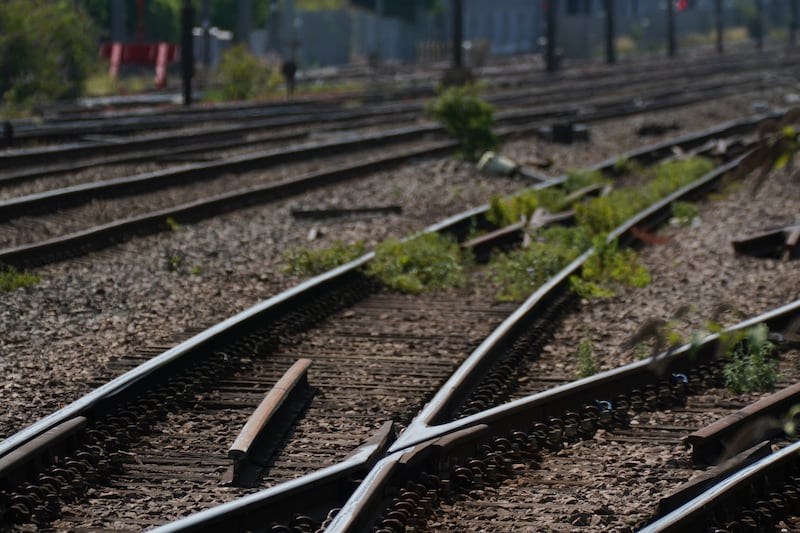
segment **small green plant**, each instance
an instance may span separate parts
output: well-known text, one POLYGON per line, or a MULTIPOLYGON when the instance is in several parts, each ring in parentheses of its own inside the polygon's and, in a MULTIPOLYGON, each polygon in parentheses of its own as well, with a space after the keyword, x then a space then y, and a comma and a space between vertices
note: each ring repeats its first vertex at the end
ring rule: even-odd
POLYGON ((775 388, 778 378, 778 361, 772 357, 774 346, 768 339, 768 330, 765 324, 759 324, 739 334, 734 338, 740 338, 727 352, 728 361, 723 368, 726 386, 733 393, 770 391, 775 388))
POLYGON ((183 266, 184 258, 181 254, 176 253, 170 255, 167 259, 167 270, 171 272, 179 272, 183 266))
POLYGON ((608 181, 600 170, 594 169, 572 169, 567 172, 567 176, 562 187, 567 195, 585 187, 598 184, 607 183, 608 181))
POLYGON ((19 272, 14 268, 10 266, 4 269, 0 268, 0 293, 10 292, 19 288, 31 286, 37 284, 40 280, 39 276, 31 273, 23 272, 19 272))
POLYGON ((636 161, 620 155, 615 161, 612 171, 615 175, 621 176, 624 175, 629 175, 641 172, 643 167, 636 161))
POLYGON ((676 201, 671 205, 672 215, 672 219, 671 221, 680 226, 688 226, 692 224, 694 220, 698 217, 700 212, 698 207, 694 203, 676 201))
POLYGON ((494 122, 492 106, 479 96, 476 88, 473 84, 459 87, 450 87, 442 91, 437 98, 426 105, 426 112, 444 124, 448 131, 455 136, 460 144, 463 157, 468 160, 475 161, 480 153, 497 147, 498 141, 491 129, 494 122))
POLYGON ((578 378, 585 378, 593 375, 597 373, 597 367, 593 344, 590 339, 585 339, 578 345, 577 356, 578 360, 576 374, 578 378))
POLYGON ((616 190, 605 196, 598 197, 575 205, 576 222, 591 230, 594 235, 606 234, 639 211, 651 204, 697 179, 710 171, 714 167, 713 162, 705 158, 696 157, 686 159, 666 162, 647 170, 655 176, 644 186, 616 190))
POLYGON ((201 274, 203 272, 202 271, 201 267, 197 266, 194 266, 190 268, 189 273, 190 275, 194 275, 196 276, 201 274))
POLYGON ((573 275, 570 279, 573 290, 583 298, 606 297, 614 295, 614 285, 624 285, 634 287, 644 287, 652 280, 645 267, 640 264, 636 252, 630 249, 620 250, 616 239, 609 242, 603 236, 593 239, 593 252, 584 263, 580 277, 573 275))
POLYGON ((550 212, 559 212, 565 207, 565 190, 553 188, 545 188, 536 190, 528 189, 508 198, 497 196, 491 198, 486 216, 487 221, 499 227, 510 225, 524 219, 529 219, 536 209, 543 208, 550 212))
POLYGON ((284 272, 302 275, 317 275, 342 265, 356 259, 365 254, 365 243, 361 241, 348 245, 337 239, 330 247, 322 249, 299 248, 289 249, 283 253, 283 257, 287 264, 283 269, 284 272))
POLYGON ((489 277, 498 288, 497 299, 504 301, 519 301, 528 297, 532 292, 576 258, 589 247, 591 240, 584 230, 579 227, 552 226, 535 232, 528 247, 513 250, 507 253, 493 256, 489 265, 489 277))
POLYGON ((175 219, 171 217, 167 217, 165 221, 165 222, 170 230, 174 232, 179 230, 181 226, 177 223, 175 219))
POLYGON ((379 244, 375 250, 375 257, 366 267, 366 273, 380 281, 386 287, 403 292, 416 293, 436 288, 463 287, 467 285, 471 268, 471 255, 463 250, 453 238, 435 233, 427 233, 408 240, 389 239, 379 244))

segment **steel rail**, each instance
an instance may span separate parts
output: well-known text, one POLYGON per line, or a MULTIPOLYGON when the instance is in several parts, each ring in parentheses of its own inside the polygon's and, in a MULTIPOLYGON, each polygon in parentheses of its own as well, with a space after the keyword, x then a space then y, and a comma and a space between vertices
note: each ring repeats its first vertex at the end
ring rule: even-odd
POLYGON ((339 463, 304 476, 189 516, 179 522, 168 523, 156 529, 161 533, 168 533, 178 531, 208 532, 213 533, 221 531, 255 531, 264 530, 269 522, 277 520, 288 521, 295 515, 312 513, 325 516, 330 510, 345 504, 347 494, 352 493, 360 478, 366 475, 380 458, 393 436, 392 422, 387 422, 374 437, 360 446, 339 463))
MULTIPOLYGON (((457 410, 477 386, 496 359, 497 355, 513 342, 520 330, 541 316, 556 298, 568 291, 569 277, 578 273, 592 252, 590 248, 538 289, 471 354, 409 425, 393 446, 392 451, 408 447, 441 432, 443 427, 458 427, 461 421, 451 421, 457 410)), ((727 172, 735 168, 741 160, 741 157, 719 167, 692 183, 667 196, 629 219, 608 235, 608 242, 618 239, 623 243, 635 241, 630 229, 636 226, 652 227, 668 218, 672 203, 693 196, 697 196, 716 185, 727 172)))
POLYGON ((184 223, 205 219, 245 206, 269 202, 316 187, 324 186, 368 172, 391 167, 413 158, 439 155, 454 150, 458 145, 453 141, 441 141, 421 146, 413 151, 381 158, 366 160, 354 165, 347 165, 304 174, 266 185, 245 188, 165 209, 89 228, 85 230, 43 241, 0 250, 0 263, 16 266, 28 266, 39 265, 65 257, 99 249, 124 240, 129 236, 169 230, 168 218, 184 223))
POLYGON ((415 139, 422 135, 442 131, 436 124, 420 127, 405 127, 377 134, 353 135, 344 140, 337 140, 309 143, 287 149, 283 148, 256 152, 232 157, 212 162, 192 164, 169 169, 97 182, 91 182, 0 201, 0 222, 42 211, 61 209, 88 202, 92 199, 137 193, 177 184, 214 178, 226 172, 245 171, 286 162, 301 156, 310 157, 343 150, 375 147, 394 142, 415 139))
MULTIPOLYGON (((438 450, 441 440, 452 436, 448 443, 451 448, 462 450, 460 459, 475 453, 476 444, 488 442, 487 436, 502 437, 514 430, 525 430, 534 422, 547 420, 551 416, 561 416, 566 411, 575 410, 596 400, 606 400, 614 397, 622 391, 637 389, 677 372, 682 372, 715 359, 720 335, 712 334, 704 338, 696 352, 691 352, 689 345, 561 386, 498 406, 460 420, 439 426, 435 431, 426 431, 422 438, 398 439, 389 451, 390 455, 379 462, 370 474, 359 486, 327 529, 327 533, 354 533, 368 530, 385 505, 385 496, 414 479, 423 471, 438 472, 438 464, 446 460, 448 450, 438 450)), ((724 329, 724 332, 738 331, 759 324, 766 324, 772 329, 784 327, 800 313, 799 300, 724 329)), ((673 531, 693 531, 698 529, 677 528, 673 531)), ((409 427, 405 432, 420 430, 409 427)), ((679 517, 681 509, 674 514, 679 517)))
MULTIPOLYGON (((165 117, 175 116, 200 121, 214 120, 217 115, 226 114, 235 118, 244 118, 267 115, 283 116, 309 113, 300 106, 326 107, 339 105, 343 102, 365 99, 374 100, 374 91, 366 91, 361 94, 349 93, 337 98, 317 98, 305 97, 295 98, 288 104, 284 102, 230 103, 217 104, 212 108, 193 109, 189 110, 179 107, 170 109, 166 114, 162 108, 142 110, 127 114, 113 113, 106 117, 97 118, 95 113, 91 118, 98 122, 107 122, 142 118, 163 121, 165 117)), ((613 69, 602 68, 580 73, 561 71, 554 76, 532 75, 529 68, 517 68, 515 73, 513 66, 505 66, 501 69, 486 68, 482 70, 497 86, 538 86, 546 77, 548 84, 582 82, 589 80, 589 84, 596 83, 599 79, 621 76, 630 79, 629 73, 639 74, 644 66, 641 62, 619 64, 613 69)), ((740 71, 743 66, 753 63, 759 66, 765 65, 765 58, 748 53, 741 53, 719 58, 693 58, 676 66, 674 62, 647 63, 649 77, 657 72, 683 70, 688 74, 707 75, 722 72, 740 71)), ((24 121, 14 122, 15 126, 24 137, 30 129, 44 131, 48 126, 69 121, 76 122, 74 116, 66 118, 54 117, 47 118, 48 124, 44 125, 24 121)), ((766 59, 770 65, 780 66, 793 60, 788 56, 783 56, 776 60, 772 57, 766 59)), ((532 89, 535 96, 555 95, 559 88, 532 89)), ((433 94, 433 88, 431 84, 422 91, 415 89, 411 92, 411 96, 429 96, 433 94)), ((385 95, 378 100, 397 101, 398 93, 385 95)), ((419 76, 429 84, 431 77, 427 72, 419 76)), ((370 77, 374 78, 374 73, 369 73, 370 77)), ((525 92, 532 93, 529 87, 525 92)))
MULTIPOLYGON (((251 165, 276 164, 295 158, 300 154, 312 156, 360 146, 378 146, 385 143, 396 142, 422 135, 446 132, 441 125, 430 123, 396 129, 377 134, 351 135, 344 139, 304 144, 287 149, 268 150, 207 163, 201 163, 109 180, 86 183, 0 201, 0 222, 32 213, 77 205, 99 198, 135 193, 196 179, 210 179, 224 172, 248 169, 251 165)), ((157 146, 159 155, 170 154, 169 147, 175 147, 172 153, 182 153, 197 150, 198 147, 186 146, 183 140, 172 135, 157 134, 119 143, 93 143, 61 149, 27 150, 0 157, 6 167, 31 161, 38 161, 45 157, 67 157, 71 162, 56 166, 55 171, 79 169, 98 162, 116 162, 147 157, 143 155, 122 156, 116 151, 157 146), (99 160, 80 163, 73 160, 83 152, 92 153, 101 148, 107 153, 99 160)), ((498 123, 517 124, 556 118, 578 118, 587 121, 628 114, 622 106, 629 106, 629 112, 658 109, 662 105, 683 105, 691 95, 685 85, 679 88, 647 94, 650 105, 631 104, 628 97, 613 97, 593 102, 589 107, 583 104, 560 105, 554 104, 532 110, 500 112, 497 116, 498 123), (669 102, 669 98, 678 98, 674 103, 669 102)), ((35 170, 0 176, 0 183, 11 183, 46 171, 35 170)), ((197 138, 237 136, 245 132, 232 127, 218 132, 201 132, 197 138)), ((726 89, 726 85, 714 83, 693 85, 694 90, 701 93, 726 89)), ((741 91, 749 83, 761 81, 753 79, 737 83, 737 91, 741 91)))
MULTIPOLYGON (((389 450, 392 456, 382 461, 379 466, 370 473, 360 487, 366 487, 373 483, 388 479, 398 463, 403 463, 403 468, 407 469, 409 463, 414 461, 408 457, 428 457, 432 453, 438 457, 442 455, 441 450, 419 455, 409 449, 416 447, 426 449, 443 447, 442 438, 453 444, 457 439, 447 435, 464 430, 471 435, 483 435, 484 431, 477 431, 473 429, 485 422, 475 422, 477 415, 436 427, 421 425, 418 420, 425 418, 419 414, 389 450), (437 444, 425 444, 434 440, 437 444)), ((557 407, 550 407, 553 413, 561 414, 569 406, 579 405, 597 398, 599 393, 608 388, 608 384, 597 385, 598 378, 589 378, 576 387, 582 394, 575 394, 576 385, 569 385, 537 395, 538 401, 547 405, 554 401, 569 403, 566 407, 559 403, 557 407), (565 402, 564 397, 570 398, 572 402, 565 402), (559 399, 552 400, 552 396, 559 399), (589 382, 588 387, 584 382, 589 382)), ((732 164, 725 166, 695 182, 694 186, 688 186, 642 213, 619 228, 615 236, 620 236, 632 227, 646 219, 651 221, 657 216, 662 216, 662 204, 668 206, 677 198, 696 193, 707 187, 732 166, 732 164)), ((170 531, 204 531, 200 516, 194 516, 190 522, 179 521, 168 526, 170 531)), ((527 317, 525 310, 516 312, 501 325, 484 344, 491 343, 492 337, 503 336, 503 329, 512 330, 515 326, 510 323, 527 317)), ((359 505, 374 504, 379 499, 375 494, 383 494, 380 488, 373 487, 374 491, 358 492, 349 501, 360 501, 359 505)), ((433 398, 434 403, 444 395, 452 393, 454 388, 451 384, 452 377, 433 398)), ((577 260, 567 268, 556 279, 561 280, 567 279, 569 273, 574 272, 581 260, 577 260)), ((530 299, 542 303, 546 301, 541 295, 549 289, 543 288, 530 299)), ((634 377, 627 376, 627 384, 640 384, 641 374, 637 373, 634 377)), ((233 501, 226 508, 226 512, 235 517, 237 507, 233 501)), ((651 371, 649 362, 639 362, 637 372, 643 367, 645 371, 651 371)), ((562 290, 564 285, 556 282, 547 285, 553 290, 562 290)), ((351 531, 363 531, 364 522, 359 522, 358 526, 353 527, 351 531)), ((627 154, 633 158, 644 156, 644 151, 627 154)), ((456 375, 469 365, 472 355, 457 372, 456 375)), ((482 374, 483 370, 472 365, 472 370, 477 374, 482 374)), ((542 412, 542 405, 537 404, 532 408, 542 412)), ((611 372, 616 376, 625 372, 617 370, 611 372)), ((349 511, 344 511, 337 516, 348 515, 349 511)), ((552 180, 550 185, 557 184, 560 180, 552 180)), ((333 524, 339 523, 342 519, 335 518, 333 524)), ((613 387, 618 387, 620 379, 617 379, 613 387)), ((495 424, 496 421, 488 420, 486 424, 495 424)), ((213 516, 213 510, 209 510, 207 516, 213 516)), ((469 449, 470 446, 460 446, 461 449, 469 449)), ((613 162, 607 161, 605 169, 613 162)), ((479 353, 482 349, 479 347, 475 353, 479 353)), ((597 168, 605 168, 601 163, 597 168)), ((473 216, 477 213, 473 211, 469 216, 473 216)), ((664 149, 661 142, 659 150, 664 149)), ((423 415, 428 408, 422 410, 423 415)), ((711 343, 710 338, 705 341, 711 343)))
MULTIPOLYGON (((129 154, 135 150, 154 149, 159 153, 168 146, 178 150, 190 150, 191 144, 210 140, 221 141, 230 140, 243 142, 245 135, 272 128, 293 127, 311 124, 339 124, 400 114, 407 114, 419 110, 419 106, 415 107, 393 105, 393 106, 375 110, 338 111, 334 113, 309 115, 302 118, 293 117, 255 120, 237 124, 220 124, 184 133, 169 132, 151 133, 129 137, 92 138, 81 143, 14 150, 0 155, 0 164, 5 169, 35 163, 39 165, 44 158, 49 162, 63 162, 63 166, 68 169, 81 168, 74 160, 80 157, 92 156, 101 150, 103 153, 102 159, 112 162, 122 162, 145 157, 145 154, 129 154)), ((283 134, 274 136, 275 140, 297 138, 298 134, 289 135, 283 134)), ((2 178, 1 182, 6 182, 12 178, 2 178)), ((220 147, 225 148, 228 143, 222 143, 220 147)), ((269 138, 259 142, 270 141, 269 138)), ((305 131, 306 137, 310 131, 305 131)), ((157 123, 151 127, 158 127, 157 123)))
POLYGON ((679 533, 689 531, 706 531, 708 526, 723 526, 723 524, 714 524, 713 518, 719 515, 730 514, 735 516, 735 511, 741 510, 751 504, 755 493, 761 487, 772 487, 775 491, 791 476, 797 476, 800 472, 798 466, 800 455, 800 442, 796 442, 748 466, 709 489, 699 496, 639 531, 639 533, 679 533), (724 507, 732 511, 721 512, 720 507, 724 507))
MULTIPOLYGON (((76 419, 86 419, 89 423, 115 402, 131 399, 156 383, 164 381, 168 375, 197 361, 207 358, 234 339, 255 328, 257 324, 269 323, 270 319, 313 299, 331 287, 340 286, 343 278, 359 276, 357 269, 372 258, 372 254, 368 254, 359 259, 332 271, 312 279, 245 311, 213 327, 116 379, 0 443, 0 461, 24 447, 51 429, 76 419)), ((411 446, 436 433, 440 435, 454 428, 446 423, 436 428, 427 427, 421 428, 419 421, 426 418, 418 416, 404 435, 401 448, 411 446), (411 430, 418 436, 413 443, 408 436, 411 430)), ((458 227, 467 228, 469 219, 462 213, 424 231, 453 230, 458 227)), ((60 446, 62 441, 57 437, 44 446, 39 440, 35 442, 36 451, 29 454, 34 460, 40 456, 47 457, 50 449, 60 446)), ((650 151, 643 149, 629 155, 642 158, 651 157, 653 152, 662 152, 674 143, 659 143, 650 151)), ((696 145, 708 137, 709 131, 704 135, 684 136, 683 141, 686 145, 696 145)), ((730 128, 737 129, 756 123, 752 121, 735 121, 726 125, 730 128)), ((647 216, 655 216, 661 213, 655 208, 646 212, 647 216)), ((479 209, 470 212, 470 218, 483 211, 479 209)), ((475 358, 471 356, 466 366, 473 366, 475 358)), ((511 329, 507 321, 499 329, 511 329)), ((522 317, 526 312, 516 312, 513 317, 522 317)), ((493 334, 491 338, 501 337, 505 333, 493 334)), ((613 165, 614 160, 605 162, 606 167, 613 165)), ((711 135, 717 134, 722 128, 717 127, 711 135)), ((464 424, 463 419, 453 424, 464 424)), ((710 182, 713 178, 707 178, 704 182, 710 182)), ((399 449, 396 443, 392 450, 399 449)), ((553 185, 560 180, 552 180, 553 185)))
MULTIPOLYGON (((214 346, 223 343, 222 339, 231 338, 265 316, 273 316, 305 299, 311 299, 326 288, 340 282, 342 277, 352 275, 374 256, 371 252, 362 257, 338 268, 308 280, 226 320, 169 350, 157 357, 106 384, 69 405, 0 442, 0 458, 51 428, 83 413, 102 400, 114 396, 154 372, 175 363, 183 357, 191 358, 197 353, 210 354, 214 346)), ((673 146, 689 149, 717 136, 730 134, 751 129, 766 116, 760 115, 745 119, 733 120, 703 131, 663 141, 647 147, 625 153, 623 157, 633 160, 647 161, 670 152, 673 146)), ((490 206, 485 204, 454 216, 426 228, 421 232, 467 231, 472 220, 485 214, 490 206)), ((611 169, 616 161, 615 157, 590 167, 594 169, 611 169)), ((560 177, 536 186, 536 188, 561 184, 567 177, 560 177)))
MULTIPOLYGON (((268 163, 276 164, 300 155, 321 154, 349 147, 367 144, 377 146, 387 143, 417 137, 421 134, 441 132, 443 128, 432 123, 418 127, 401 128, 388 132, 363 136, 354 136, 350 139, 307 144, 287 150, 271 150, 238 156, 214 162, 190 165, 132 176, 103 181, 82 184, 11 199, 0 201, 0 222, 33 213, 79 205, 97 198, 111 197, 145 191, 191 180, 210 179, 224 172, 245 170, 268 163)), ((666 108, 705 98, 704 92, 688 94, 683 91, 666 91, 653 99, 674 97, 672 101, 640 103, 631 103, 626 99, 609 99, 595 105, 593 110, 589 111, 575 105, 570 115, 586 121, 666 108), (627 102, 627 107, 623 109, 618 108, 627 102)), ((532 112, 518 112, 504 113, 499 119, 510 124, 521 123, 564 115, 564 109, 553 108, 532 112)), ((501 132, 501 136, 535 131, 539 128, 528 125, 514 132, 501 132)), ((719 87, 715 86, 709 90, 718 91, 719 87)), ((741 86, 735 90, 743 90, 741 86)))
MULTIPOLYGON (((0 250, 0 263, 21 267, 33 266, 81 252, 91 251, 125 239, 127 235, 143 234, 168 230, 167 217, 180 222, 189 222, 215 215, 240 206, 269 201, 315 186, 327 184, 359 172, 392 165, 412 157, 428 156, 455 149, 456 145, 453 141, 444 141, 429 147, 423 147, 420 151, 364 162, 358 165, 310 173, 260 187, 253 187, 182 205, 106 224, 71 234, 43 241, 0 250)), ((700 145, 715 136, 735 134, 752 128, 756 123, 773 114, 753 116, 748 119, 731 121, 698 133, 683 135, 642 149, 625 153, 623 157, 647 162, 648 158, 661 157, 675 146, 688 150, 700 145)), ((498 132, 501 137, 523 133, 538 128, 530 126, 506 129, 498 132)), ((610 168, 615 161, 608 160, 592 168, 610 168)), ((544 182, 545 187, 552 182, 544 182)))

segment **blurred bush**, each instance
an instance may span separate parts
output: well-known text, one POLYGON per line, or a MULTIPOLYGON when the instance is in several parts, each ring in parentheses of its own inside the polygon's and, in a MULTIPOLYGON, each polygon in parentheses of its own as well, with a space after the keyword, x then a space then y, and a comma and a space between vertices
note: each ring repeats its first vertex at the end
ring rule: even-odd
POLYGON ((92 21, 81 7, 69 0, 3 0, 0 5, 0 93, 5 104, 27 106, 65 98, 73 98, 82 94, 84 81, 97 61, 96 31, 92 21))

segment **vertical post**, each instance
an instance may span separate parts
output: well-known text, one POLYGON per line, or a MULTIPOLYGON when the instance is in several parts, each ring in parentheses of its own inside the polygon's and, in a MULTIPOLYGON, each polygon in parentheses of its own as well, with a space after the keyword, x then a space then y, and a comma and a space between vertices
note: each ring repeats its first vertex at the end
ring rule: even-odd
POLYGON ((250 48, 250 38, 252 14, 252 0, 238 0, 238 16, 237 31, 235 37, 236 42, 244 43, 245 47, 249 52, 250 48))
POLYGON ((375 16, 375 41, 374 45, 375 65, 377 66, 380 62, 382 58, 382 50, 381 27, 383 19, 384 9, 384 5, 383 0, 376 0, 374 18, 375 16))
POLYGON ((144 0, 137 0, 137 42, 144 42, 144 0))
MULTIPOLYGON (((288 27, 287 36, 290 42, 286 45, 290 47, 289 43, 293 43, 296 39, 295 22, 295 16, 294 5, 293 0, 284 0, 285 23, 288 27)), ((293 49, 290 49, 290 53, 293 54, 293 49)))
POLYGON ((280 42, 281 14, 278 8, 277 0, 270 0, 269 15, 268 23, 269 25, 269 46, 272 51, 280 51, 280 42))
POLYGON ((462 55, 463 29, 462 4, 462 0, 453 0, 452 7, 453 8, 452 15, 453 30, 452 37, 453 61, 453 69, 459 69, 463 66, 462 55))
POLYGON ((111 37, 113 42, 125 42, 127 37, 126 33, 127 17, 125 1, 123 0, 112 0, 111 7, 111 37))
POLYGON ((190 0, 183 0, 183 4, 181 10, 181 62, 182 84, 183 102, 185 106, 190 106, 192 102, 192 93, 191 82, 194 72, 194 61, 193 38, 192 30, 194 23, 194 10, 190 0))
POLYGON ((612 64, 616 63, 615 44, 615 25, 614 0, 604 0, 605 6, 606 36, 606 59, 607 63, 612 64))
POLYGON ((210 33, 211 25, 211 0, 202 0, 202 7, 201 21, 203 33, 202 36, 203 48, 202 55, 203 65, 208 69, 211 65, 211 37, 210 33))
POLYGON ((667 34, 668 56, 673 58, 676 54, 676 46, 675 23, 674 0, 667 0, 666 4, 667 6, 667 34))
POLYGON ((720 55, 724 53, 724 25, 722 0, 715 0, 715 15, 716 37, 716 45, 717 51, 720 55))
POLYGON ((763 0, 756 0, 756 18, 757 16, 755 34, 756 40, 756 47, 759 52, 763 51, 764 18, 763 9, 763 0))
POLYGON ((789 45, 790 47, 794 47, 796 44, 796 37, 798 26, 798 5, 797 0, 790 0, 790 12, 789 45))
POLYGON ((558 4, 556 0, 544 0, 544 5, 546 12, 546 68, 547 72, 555 72, 558 68, 556 55, 557 15, 558 4))

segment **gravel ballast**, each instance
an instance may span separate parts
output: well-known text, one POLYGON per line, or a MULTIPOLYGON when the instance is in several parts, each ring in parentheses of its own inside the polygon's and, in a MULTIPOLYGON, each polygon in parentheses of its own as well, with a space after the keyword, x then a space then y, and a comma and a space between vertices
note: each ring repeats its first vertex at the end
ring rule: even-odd
MULTIPOLYGON (((370 246, 388 237, 405 235, 450 215, 486 202, 491 195, 515 190, 523 184, 518 180, 481 176, 469 164, 447 159, 415 162, 396 170, 383 172, 277 203, 254 207, 161 234, 132 241, 93 256, 58 263, 36 270, 43 279, 38 285, 3 295, 4 305, 0 315, 0 367, 7 377, 2 386, 7 408, 0 420, 0 437, 5 437, 91 390, 91 382, 109 377, 103 370, 106 362, 148 347, 167 347, 196 331, 232 315, 296 283, 297 279, 280 272, 282 250, 297 245, 324 246, 339 238, 349 243, 361 238, 370 246), (291 220, 290 208, 355 207, 366 205, 400 204, 404 214, 377 218, 357 217, 310 222, 291 220)), ((524 165, 548 157, 554 165, 543 171, 555 176, 570 168, 587 165, 659 139, 638 137, 634 130, 645 121, 679 122, 681 130, 669 134, 688 133, 747 113, 753 100, 767 100, 782 107, 785 91, 776 90, 766 94, 747 94, 679 109, 593 124, 591 142, 560 147, 532 137, 506 142, 502 152, 524 165)))

